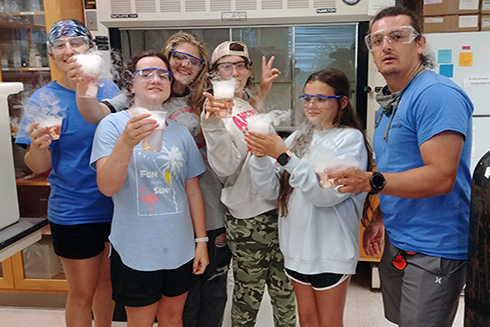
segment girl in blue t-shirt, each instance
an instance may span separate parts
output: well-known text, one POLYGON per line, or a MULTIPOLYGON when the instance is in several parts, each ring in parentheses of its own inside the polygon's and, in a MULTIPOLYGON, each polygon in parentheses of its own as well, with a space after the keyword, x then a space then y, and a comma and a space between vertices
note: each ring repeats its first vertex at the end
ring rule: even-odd
POLYGON ((204 204, 198 179, 205 169, 201 155, 189 131, 183 126, 170 120, 165 122, 154 120, 153 112, 162 112, 162 105, 170 95, 172 78, 167 58, 162 54, 155 51, 145 51, 133 57, 127 65, 127 72, 131 74, 131 82, 128 86, 128 105, 130 109, 106 116, 98 125, 90 164, 96 169, 98 185, 102 193, 114 199, 114 214, 110 238, 112 247, 111 258, 111 276, 113 288, 113 299, 125 305, 128 318, 128 326, 152 326, 155 318, 170 325, 182 325, 182 314, 188 291, 195 280, 195 276, 204 272, 208 262, 204 204), (162 144, 151 150, 146 147, 148 137, 157 133, 163 126, 162 144), (148 112, 140 111, 144 107, 148 112))
MULTIPOLYGON (((61 20, 54 24, 49 32, 47 44, 49 56, 62 74, 61 78, 36 91, 27 102, 16 142, 18 144, 27 146, 25 161, 28 167, 36 173, 43 173, 52 169, 48 177, 50 184, 50 194, 48 206, 48 216, 55 253, 61 258, 68 285, 68 295, 66 305, 66 325, 71 326, 91 326, 93 316, 97 326, 111 326, 114 304, 111 298, 111 289, 108 258, 109 248, 108 238, 112 216, 113 202, 98 190, 95 173, 89 166, 89 161, 95 127, 85 121, 78 109, 76 101, 76 85, 68 76, 68 60, 76 54, 85 53, 94 47, 91 34, 80 22, 73 20, 61 20), (43 120, 53 122, 63 116, 61 123, 39 125, 43 120)), ((101 81, 96 91, 99 99, 114 96, 119 91, 116 85, 110 81, 101 81)))

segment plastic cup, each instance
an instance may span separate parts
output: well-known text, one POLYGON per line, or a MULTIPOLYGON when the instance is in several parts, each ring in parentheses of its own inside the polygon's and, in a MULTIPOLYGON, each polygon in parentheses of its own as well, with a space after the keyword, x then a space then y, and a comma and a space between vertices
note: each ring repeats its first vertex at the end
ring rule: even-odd
POLYGON ((235 91, 236 81, 234 80, 216 80, 212 81, 214 97, 217 102, 224 103, 226 104, 226 108, 219 111, 214 114, 220 118, 229 118, 232 116, 233 100, 234 95, 235 91))
POLYGON ((49 134, 50 138, 53 140, 57 140, 60 138, 60 134, 63 117, 50 117, 46 118, 38 119, 39 124, 38 128, 41 127, 45 128, 45 130, 43 134, 49 134))
POLYGON ((329 173, 323 172, 316 172, 316 174, 320 188, 334 188, 336 187, 334 178, 327 178, 328 174, 329 173))
POLYGON ((93 53, 86 53, 82 54, 78 54, 74 56, 77 60, 78 63, 82 65, 81 69, 83 71, 77 84, 77 90, 78 96, 83 97, 92 98, 96 98, 98 89, 98 84, 101 66, 102 59, 100 55, 93 53))
POLYGON ((265 118, 258 115, 254 115, 256 116, 250 116, 246 118, 247 122, 248 130, 250 132, 258 132, 264 134, 269 134, 270 132, 270 123, 264 119, 265 118))
POLYGON ((151 111, 150 119, 155 119, 159 125, 155 131, 149 136, 143 139, 142 146, 144 151, 153 152, 161 152, 163 137, 163 132, 166 125, 166 118, 167 112, 161 111, 151 111))

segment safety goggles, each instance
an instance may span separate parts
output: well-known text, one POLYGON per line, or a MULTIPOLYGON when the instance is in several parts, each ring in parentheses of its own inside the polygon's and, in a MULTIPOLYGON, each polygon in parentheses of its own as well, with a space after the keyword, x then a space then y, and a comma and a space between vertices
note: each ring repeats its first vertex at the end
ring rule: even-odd
POLYGON ((179 65, 181 65, 189 63, 192 69, 200 71, 205 64, 206 63, 202 60, 196 57, 184 52, 174 50, 170 50, 171 56, 176 62, 179 65))
POLYGON ((249 63, 245 61, 240 61, 235 63, 229 62, 223 62, 216 65, 218 72, 223 73, 232 74, 234 69, 240 74, 247 72, 249 69, 249 63))
POLYGON ((310 103, 320 107, 326 105, 328 100, 331 99, 338 99, 344 97, 343 95, 328 96, 324 95, 319 95, 303 94, 305 95, 301 95, 298 97, 302 102, 304 107, 310 103))
POLYGON ((85 46, 90 46, 90 41, 87 37, 79 36, 80 37, 73 36, 75 37, 70 37, 57 39, 57 40, 52 43, 52 50, 55 51, 59 52, 64 51, 67 47, 68 44, 72 50, 77 50, 85 46))
POLYGON ((140 78, 144 80, 145 81, 150 81, 156 77, 161 81, 171 83, 173 79, 173 74, 169 71, 164 69, 158 68, 143 68, 145 69, 140 69, 135 71, 133 74, 133 78, 140 78))
POLYGON ((393 258, 391 263, 393 267, 401 271, 403 271, 407 266, 406 256, 409 255, 411 256, 416 254, 416 252, 400 250, 393 258))
POLYGON ((365 42, 368 49, 372 51, 380 47, 383 43, 385 39, 394 44, 406 44, 410 43, 420 35, 412 26, 400 26, 395 28, 383 29, 372 33, 365 36, 365 42))

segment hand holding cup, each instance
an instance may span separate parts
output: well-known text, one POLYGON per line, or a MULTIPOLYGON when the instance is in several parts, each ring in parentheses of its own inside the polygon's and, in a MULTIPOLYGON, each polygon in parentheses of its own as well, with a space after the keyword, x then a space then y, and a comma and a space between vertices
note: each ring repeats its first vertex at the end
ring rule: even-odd
POLYGON ((233 79, 231 80, 214 80, 212 81, 214 96, 215 101, 224 104, 223 109, 215 112, 215 115, 220 118, 229 118, 232 116, 233 100, 236 85, 236 81, 233 79))
POLYGON ((77 93, 79 97, 97 98, 98 84, 102 59, 98 54, 92 53, 86 53, 74 55, 77 61, 81 66, 81 73, 79 76, 77 86, 77 93))
POLYGON ((142 146, 144 151, 153 152, 160 152, 162 147, 163 137, 163 132, 166 126, 166 118, 167 112, 161 111, 151 111, 145 108, 138 107, 130 109, 134 114, 147 113, 151 115, 144 117, 150 119, 155 120, 158 125, 157 127, 153 129, 151 134, 147 135, 142 139, 142 146))

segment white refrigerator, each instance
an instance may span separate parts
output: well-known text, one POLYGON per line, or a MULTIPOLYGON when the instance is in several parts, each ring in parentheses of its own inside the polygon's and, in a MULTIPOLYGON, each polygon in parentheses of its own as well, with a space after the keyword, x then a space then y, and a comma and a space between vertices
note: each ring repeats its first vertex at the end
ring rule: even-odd
POLYGON ((0 184, 2 191, 0 198, 0 229, 10 225, 18 221, 20 217, 17 196, 14 165, 12 146, 8 105, 8 95, 15 94, 23 90, 23 84, 19 82, 11 83, 4 83, 0 82, 0 149, 1 153, 0 158, 0 184))
POLYGON ((486 152, 490 150, 490 32, 479 32, 438 33, 430 34, 426 34, 428 50, 434 54, 436 65, 434 71, 450 78, 466 92, 472 101, 474 106, 473 121, 473 139, 470 170, 471 169, 472 174, 477 163, 486 152))

